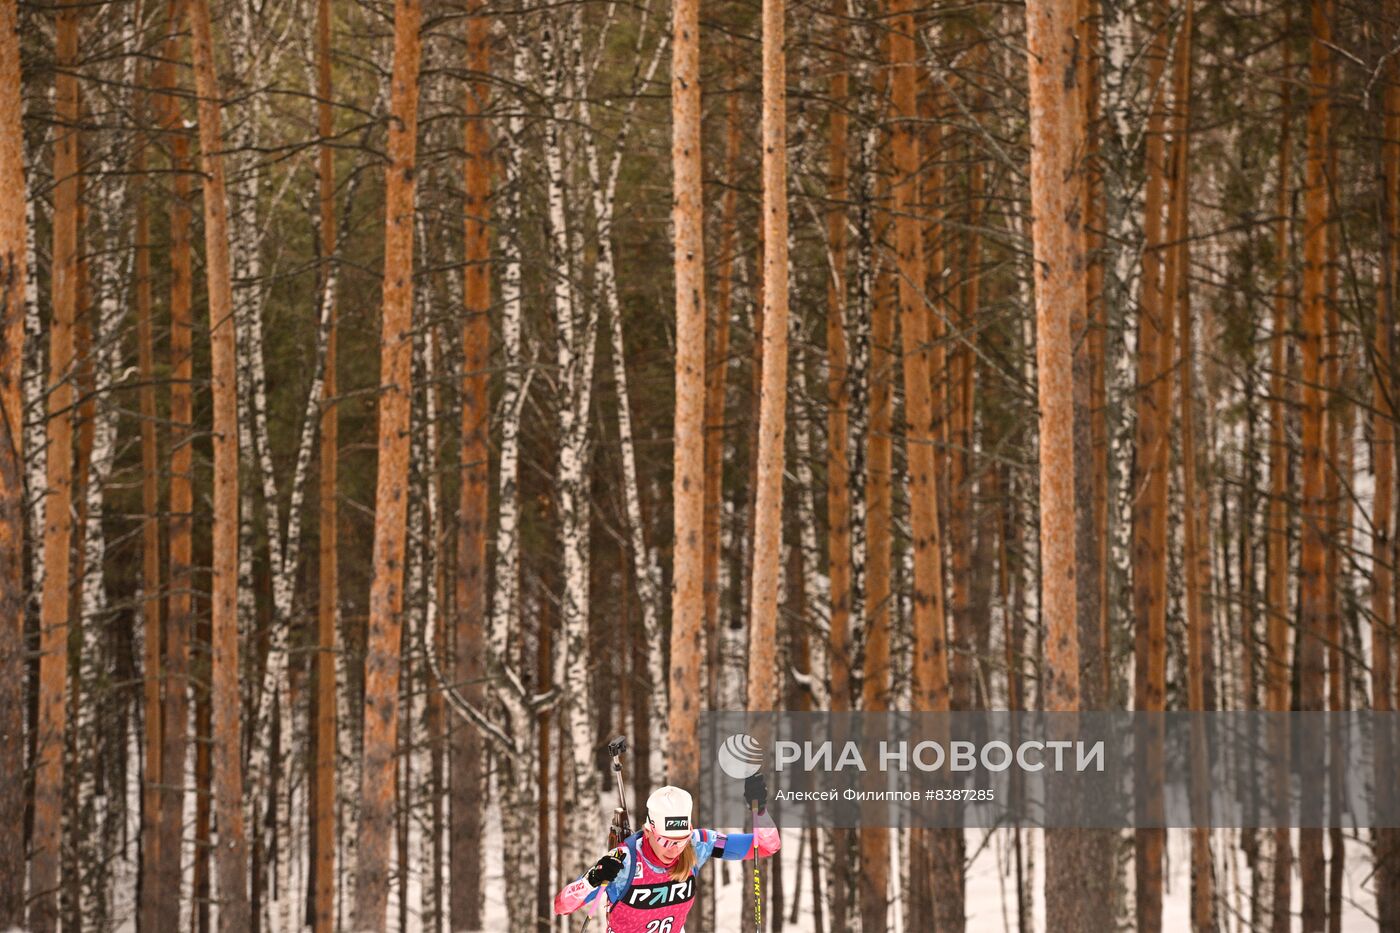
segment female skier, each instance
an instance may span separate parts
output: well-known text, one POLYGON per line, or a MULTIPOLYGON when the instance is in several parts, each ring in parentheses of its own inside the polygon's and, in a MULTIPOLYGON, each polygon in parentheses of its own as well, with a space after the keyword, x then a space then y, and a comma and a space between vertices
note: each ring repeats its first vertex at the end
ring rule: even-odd
POLYGON ((700 867, 713 855, 728 860, 741 860, 754 857, 755 843, 758 855, 765 858, 779 850, 781 842, 777 828, 765 812, 767 797, 766 780, 757 774, 745 782, 745 800, 758 806, 754 833, 726 833, 692 827, 692 797, 687 791, 675 786, 660 787, 647 799, 647 819, 642 830, 625 839, 625 843, 602 857, 585 875, 563 889, 554 899, 555 914, 568 914, 593 901, 603 889, 611 905, 607 933, 681 933, 694 900, 700 867))

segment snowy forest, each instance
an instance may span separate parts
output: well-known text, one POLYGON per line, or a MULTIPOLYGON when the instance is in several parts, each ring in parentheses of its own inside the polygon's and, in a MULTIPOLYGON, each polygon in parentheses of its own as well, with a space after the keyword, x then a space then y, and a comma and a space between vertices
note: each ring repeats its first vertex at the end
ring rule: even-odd
MULTIPOLYGON (((0 0, 0 927, 30 933, 579 932, 585 914, 554 917, 552 899, 603 853, 616 790, 606 743, 627 736, 623 777, 635 821, 652 788, 699 784, 701 710, 1377 710, 1397 705, 1396 304, 1400 271, 1400 0, 0 0)), ((1400 829, 889 830, 785 829, 781 853, 761 860, 764 928, 823 932, 1400 931, 1400 829)), ((687 930, 756 932, 749 871, 707 866, 687 930)))

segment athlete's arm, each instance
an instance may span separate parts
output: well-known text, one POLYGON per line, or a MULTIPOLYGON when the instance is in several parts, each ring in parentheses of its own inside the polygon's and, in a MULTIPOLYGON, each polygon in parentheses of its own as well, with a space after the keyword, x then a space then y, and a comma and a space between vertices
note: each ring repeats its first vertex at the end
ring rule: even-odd
POLYGON ((600 890, 607 889, 610 900, 616 901, 614 889, 619 876, 626 877, 622 870, 627 858, 627 849, 618 848, 605 855, 585 874, 560 891, 554 900, 554 911, 556 915, 569 914, 596 898, 600 890))
POLYGON ((725 860, 741 860, 753 858, 756 851, 757 857, 768 857, 781 849, 781 839, 778 829, 765 811, 760 811, 755 818, 755 833, 724 833, 711 830, 699 831, 713 840, 713 850, 711 854, 725 860))

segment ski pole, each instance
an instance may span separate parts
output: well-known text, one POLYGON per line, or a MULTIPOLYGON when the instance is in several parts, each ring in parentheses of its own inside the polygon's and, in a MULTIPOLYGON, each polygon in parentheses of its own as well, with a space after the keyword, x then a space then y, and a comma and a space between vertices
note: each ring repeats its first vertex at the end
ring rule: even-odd
POLYGON ((757 823, 758 805, 757 801, 750 801, 751 812, 753 819, 753 836, 754 856, 753 881, 755 933, 762 933, 763 929, 762 918, 762 900, 760 858, 758 844, 757 823))

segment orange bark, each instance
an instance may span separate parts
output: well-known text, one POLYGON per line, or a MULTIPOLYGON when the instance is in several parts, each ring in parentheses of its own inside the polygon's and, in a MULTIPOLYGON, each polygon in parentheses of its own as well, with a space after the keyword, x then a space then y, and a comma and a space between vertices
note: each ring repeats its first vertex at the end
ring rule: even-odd
POLYGON ((782 480, 784 471, 788 329, 788 228, 785 107, 784 0, 763 0, 762 23, 763 52, 762 161, 764 254, 763 273, 762 381, 759 408, 756 496, 749 641, 748 709, 771 710, 777 708, 779 698, 777 643, 778 574, 782 541, 782 480))
POLYGON ((891 68, 891 92, 894 118, 892 204, 895 217, 899 319, 901 328, 907 431, 908 490, 914 550, 913 625, 915 645, 913 665, 914 689, 913 702, 916 709, 947 711, 949 702, 948 665, 944 612, 945 608, 935 463, 927 320, 929 315, 923 291, 925 272, 922 220, 917 216, 920 160, 914 19, 909 0, 890 0, 889 56, 891 68))
MULTIPOLYGON (((834 7, 832 45, 838 60, 830 80, 829 152, 827 190, 830 207, 826 216, 829 275, 827 284, 826 335, 828 390, 827 514, 828 520, 828 576, 830 583, 829 646, 830 707, 833 711, 850 710, 855 704, 851 678, 851 604, 852 596, 849 419, 848 353, 846 331, 847 293, 847 215, 845 203, 849 196, 848 163, 849 118, 845 110, 849 94, 849 70, 842 46, 848 37, 844 21, 845 5, 838 0, 834 7)), ((837 829, 832 840, 838 854, 832 864, 830 911, 833 929, 842 929, 849 925, 851 873, 846 853, 850 852, 851 832, 837 829)))
MULTIPOLYGON (((1373 569, 1372 592, 1372 701, 1375 711, 1389 711, 1392 707, 1393 657, 1394 653, 1393 568, 1390 564, 1395 450, 1391 338, 1400 266, 1400 65, 1392 58, 1387 68, 1387 82, 1382 99, 1384 108, 1384 141, 1382 150, 1384 249, 1372 352, 1373 450, 1375 494, 1371 512, 1373 569)), ((1377 887, 1378 920, 1382 928, 1400 925, 1400 868, 1399 834, 1393 829, 1378 830, 1377 849, 1378 876, 1377 887)), ((1394 735, 1379 735, 1376 763, 1377 786, 1394 774, 1394 735)), ((1386 7, 1392 22, 1400 18, 1400 0, 1388 0, 1386 7)))
MULTIPOLYGON (((469 702, 482 709, 487 603, 487 528, 489 517, 490 378, 489 373, 491 286, 490 243, 490 140, 485 115, 489 102, 490 51, 489 26, 482 0, 474 0, 469 9, 467 40, 468 70, 473 77, 465 96, 465 262, 460 477, 460 532, 457 560, 456 628, 454 636, 454 677, 469 702)), ((478 728, 454 729, 452 741, 452 839, 478 838, 483 831, 484 739, 478 728)), ((452 929, 479 929, 483 902, 481 854, 476 846, 452 846, 452 929)))
POLYGON ((725 398, 733 301, 738 200, 738 162, 740 146, 739 99, 737 88, 730 86, 725 102, 725 190, 722 203, 713 339, 707 348, 705 394, 704 482, 705 486, 704 571, 705 629, 708 662, 707 695, 713 708, 717 701, 720 633, 719 624, 719 569, 722 556, 723 465, 725 419, 725 398))
MULTIPOLYGON (((1299 627, 1299 708, 1307 712, 1324 709, 1326 660, 1327 584, 1324 578, 1327 544, 1323 436, 1325 403, 1322 387, 1322 343, 1327 301, 1326 278, 1329 202, 1325 172, 1330 129, 1329 122, 1331 12, 1329 0, 1313 0, 1311 11, 1312 33, 1310 47, 1308 137, 1304 199, 1305 209, 1304 254, 1300 339, 1303 373, 1301 600, 1299 627)), ((1300 877, 1303 889, 1302 912, 1304 930, 1321 930, 1326 913, 1322 830, 1307 827, 1299 832, 1300 877)), ((1308 761, 1304 771, 1304 820, 1316 823, 1316 816, 1309 820, 1309 812, 1320 813, 1322 779, 1321 762, 1308 761)))
POLYGON ((216 71, 208 0, 193 0, 188 9, 192 35, 203 184, 209 326, 211 343, 214 471, 212 547, 211 684, 214 802, 219 837, 214 857, 220 898, 219 923, 221 933, 235 933, 251 927, 247 882, 247 859, 243 825, 238 623, 239 503, 236 347, 229 248, 228 209, 222 147, 219 80, 216 71))
MULTIPOLYGON (((1032 0, 1027 6, 1028 67, 1030 78, 1031 191, 1039 416, 1039 489, 1042 610, 1045 628, 1043 683, 1044 708, 1050 712, 1074 712, 1080 708, 1080 653, 1076 567, 1076 473, 1075 440, 1075 332, 1082 333, 1087 323, 1082 155, 1085 133, 1080 70, 1075 67, 1079 18, 1075 0, 1032 0)), ((1086 884, 1083 841, 1073 830, 1055 830, 1046 833, 1046 921, 1051 929, 1074 929, 1086 907, 1081 892, 1086 884)))
MULTIPOLYGON (((877 274, 871 302, 869 404, 865 487, 866 491, 865 661, 862 688, 864 712, 889 710, 892 687, 890 658, 891 544, 892 499, 891 484, 892 456, 891 442, 893 381, 895 360, 892 348, 894 339, 893 274, 882 268, 877 274)), ((860 906, 864 928, 883 929, 888 906, 888 860, 889 830, 877 827, 860 828, 861 870, 859 874, 860 906)))
POLYGON ((79 6, 71 1, 57 8, 54 109, 57 120, 53 164, 52 318, 49 339, 48 444, 44 541, 44 576, 40 615, 39 699, 34 787, 29 926, 38 933, 52 933, 57 924, 63 801, 68 628, 72 531, 73 479, 74 328, 79 298, 79 163, 78 156, 79 90, 77 72, 79 6))
POLYGON ((24 605, 25 601, 24 544, 25 534, 23 412, 21 389, 24 339, 24 304, 27 274, 27 226, 23 151, 21 73, 16 0, 0 1, 0 735, 8 736, 13 752, 0 758, 0 928, 20 927, 24 920, 25 891, 24 818, 25 761, 23 753, 26 666, 24 644, 24 605))
MULTIPOLYGON (((1147 130, 1145 213, 1138 345, 1136 450, 1138 467, 1133 486, 1138 491, 1133 504, 1133 601, 1135 621, 1135 706, 1139 711, 1158 712, 1165 708, 1166 610, 1165 586, 1167 510, 1167 472, 1170 460, 1170 364, 1172 356, 1172 309, 1164 303, 1162 267, 1164 238, 1162 210, 1167 169, 1164 133, 1166 120, 1162 79, 1167 57, 1167 4, 1158 4, 1148 56, 1148 87, 1153 88, 1147 130)), ((1164 831, 1145 828, 1136 832, 1137 918, 1139 931, 1151 933, 1162 929, 1162 863, 1164 831)), ((1143 777, 1160 773, 1160 746, 1148 747, 1143 777)), ((1144 779, 1152 812, 1161 805, 1160 789, 1144 779)))
POLYGON ((361 807, 353 926, 360 931, 385 930, 389 877, 388 857, 397 801, 395 767, 398 750, 399 695, 404 559, 407 525, 413 314, 414 206, 421 9, 419 0, 396 0, 394 11, 394 47, 391 80, 383 279, 378 444, 379 454, 375 503, 375 528, 365 664, 363 755, 360 794, 361 807))
POLYGON ((672 60, 672 159, 676 324, 675 443, 673 461, 674 546, 669 694, 672 717, 668 729, 668 777, 681 786, 693 785, 699 777, 698 720, 701 658, 694 648, 701 640, 704 614, 704 421, 705 335, 699 0, 676 0, 673 7, 672 60))
POLYGON ((1098 600, 1099 662, 1097 690, 1083 684, 1085 705, 1110 708, 1113 695, 1113 669, 1110 625, 1108 496, 1109 448, 1107 419, 1106 360, 1107 317, 1104 296, 1104 231, 1106 223, 1102 168, 1099 164, 1100 84, 1100 17, 1096 4, 1080 0, 1080 31, 1085 51, 1081 58, 1081 87, 1085 117, 1085 153, 1084 166, 1085 204, 1084 221, 1086 276, 1087 337, 1089 360, 1089 396, 1093 545, 1096 554, 1095 571, 1098 600), (1097 705, 1090 699, 1096 693, 1097 705))
POLYGON ((161 126, 169 141, 173 191, 169 206, 170 311, 170 465, 168 533, 170 594, 167 608, 162 735, 163 782, 159 882, 161 916, 174 916, 179 910, 182 878, 180 858, 184 835, 184 779, 188 745, 190 632, 193 616, 193 389, 191 209, 193 178, 182 111, 175 93, 175 62, 180 58, 179 25, 184 0, 170 0, 166 11, 169 27, 161 73, 162 103, 161 126))
POLYGON ((1043 614, 1046 628, 1044 694, 1046 711, 1073 711, 1079 708, 1078 636, 1076 623, 1073 426, 1071 316, 1082 311, 1087 295, 1084 276, 1083 195, 1079 162, 1084 135, 1077 75, 1073 68, 1076 25, 1073 0, 1032 0, 1027 9, 1028 57, 1030 72, 1032 237, 1034 253, 1040 441, 1040 524, 1043 614))
MULTIPOLYGON (((1210 586, 1202 570, 1208 571, 1208 533, 1199 505, 1202 497, 1197 493, 1199 465, 1195 439, 1193 318, 1189 286, 1190 124, 1194 14, 1194 0, 1186 0, 1183 22, 1178 28, 1174 56, 1172 133, 1173 141, 1169 235, 1170 244, 1166 266, 1166 299, 1164 313, 1177 313, 1180 329, 1181 361, 1179 407, 1181 442, 1185 596, 1188 668, 1188 709, 1198 712, 1206 710, 1209 621, 1203 603, 1203 592, 1210 586)), ((1209 830, 1198 825, 1192 831, 1192 922, 1194 930, 1213 930, 1213 888, 1209 830)), ((1191 776, 1193 794, 1204 792, 1207 777, 1198 769, 1191 776)), ((1202 800, 1193 799, 1193 812, 1201 822, 1208 818, 1196 808, 1202 800)), ((1193 757, 1193 765, 1200 765, 1203 759, 1193 757)))
MULTIPOLYGON (((1288 494, 1289 447, 1286 438, 1286 404, 1288 400, 1287 349, 1290 297, 1288 283, 1289 253, 1291 122, 1291 59, 1288 40, 1283 42, 1282 115, 1279 149, 1279 185, 1276 202, 1278 217, 1275 229, 1277 278, 1272 310, 1272 333, 1270 345, 1270 495, 1267 525, 1267 607, 1265 679, 1268 709, 1277 713, 1290 709, 1289 595, 1288 494)), ((1290 829, 1280 828, 1274 831, 1273 899, 1271 906, 1274 933, 1288 933, 1292 882, 1290 829)), ((1275 774, 1276 793, 1283 800, 1289 771, 1281 765, 1275 774)), ((1281 725, 1270 740, 1281 749, 1287 733, 1281 725)), ((1292 16, 1288 14, 1285 37, 1292 32, 1292 16)))

